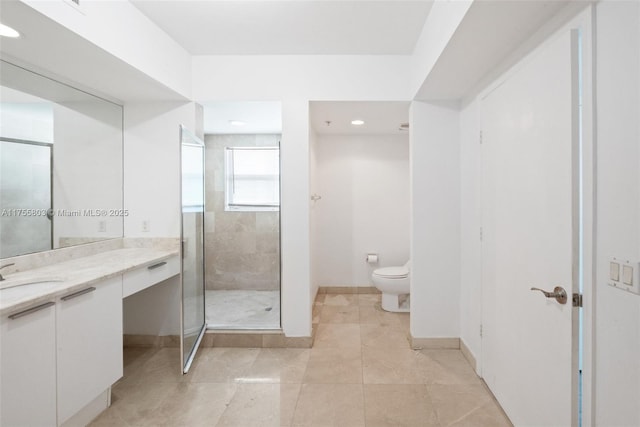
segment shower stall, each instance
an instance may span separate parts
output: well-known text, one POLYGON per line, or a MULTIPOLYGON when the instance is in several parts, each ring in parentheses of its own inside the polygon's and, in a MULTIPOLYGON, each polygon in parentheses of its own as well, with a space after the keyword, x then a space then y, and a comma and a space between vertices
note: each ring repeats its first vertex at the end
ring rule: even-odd
POLYGON ((282 127, 281 106, 279 102, 211 102, 204 105, 204 141, 182 127, 182 176, 183 314, 183 361, 186 371, 192 358, 191 354, 202 338, 204 329, 217 330, 281 330, 280 253, 280 139, 282 127), (239 116, 247 121, 232 120, 239 116), (241 133, 238 125, 244 126, 241 133))
POLYGON ((280 329, 280 187, 279 134, 210 134, 205 136, 205 200, 204 229, 206 323, 209 329, 280 329))

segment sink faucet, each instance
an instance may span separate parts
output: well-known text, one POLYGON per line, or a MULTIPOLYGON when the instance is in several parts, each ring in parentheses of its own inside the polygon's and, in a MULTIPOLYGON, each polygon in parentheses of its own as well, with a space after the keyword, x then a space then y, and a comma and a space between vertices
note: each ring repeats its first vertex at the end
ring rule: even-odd
MULTIPOLYGON (((6 267, 12 266, 16 264, 14 263, 8 263, 10 264, 5 264, 7 265, 0 266, 0 270, 6 267)), ((2 275, 1 273, 0 275, 0 281, 4 281, 5 279, 2 275)))

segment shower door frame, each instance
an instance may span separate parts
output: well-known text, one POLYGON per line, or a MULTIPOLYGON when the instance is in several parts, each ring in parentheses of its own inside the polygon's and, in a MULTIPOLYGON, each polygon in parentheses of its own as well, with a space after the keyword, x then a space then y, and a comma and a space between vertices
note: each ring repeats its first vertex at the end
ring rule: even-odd
POLYGON ((180 125, 180 186, 180 261, 181 265, 180 282, 181 289, 180 322, 181 326, 180 333, 180 345, 181 369, 183 374, 187 374, 189 370, 206 331, 207 327, 205 307, 206 307, 206 297, 204 281, 204 213, 205 181, 204 177, 205 165, 204 161, 205 155, 204 149, 205 147, 204 142, 183 125, 180 125), (196 339, 193 345, 189 350, 189 354, 185 356, 185 298, 184 275, 184 257, 185 251, 184 242, 184 212, 182 184, 183 178, 183 158, 182 153, 184 145, 198 146, 202 148, 202 209, 202 255, 202 303, 203 323, 196 339), (183 141, 186 134, 198 144, 185 144, 183 141))

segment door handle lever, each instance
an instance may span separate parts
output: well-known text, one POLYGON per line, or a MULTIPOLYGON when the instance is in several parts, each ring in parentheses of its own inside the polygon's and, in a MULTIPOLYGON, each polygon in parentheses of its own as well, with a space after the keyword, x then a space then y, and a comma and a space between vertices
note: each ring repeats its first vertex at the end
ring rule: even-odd
POLYGON ((555 298, 559 304, 566 304, 567 300, 567 294, 564 288, 560 287, 561 286, 556 286, 553 291, 554 292, 549 292, 539 288, 533 287, 530 289, 535 291, 539 291, 543 293, 545 297, 550 298, 555 298))

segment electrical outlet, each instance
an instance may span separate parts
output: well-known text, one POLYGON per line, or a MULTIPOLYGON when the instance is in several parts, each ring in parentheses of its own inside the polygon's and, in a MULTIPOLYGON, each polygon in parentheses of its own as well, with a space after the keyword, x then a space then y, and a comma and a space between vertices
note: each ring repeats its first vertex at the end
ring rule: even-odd
POLYGON ((98 231, 101 232, 106 232, 106 220, 100 220, 98 226, 98 231))
POLYGON ((149 232, 150 230, 150 221, 148 220, 143 220, 142 223, 141 231, 144 232, 149 232))

